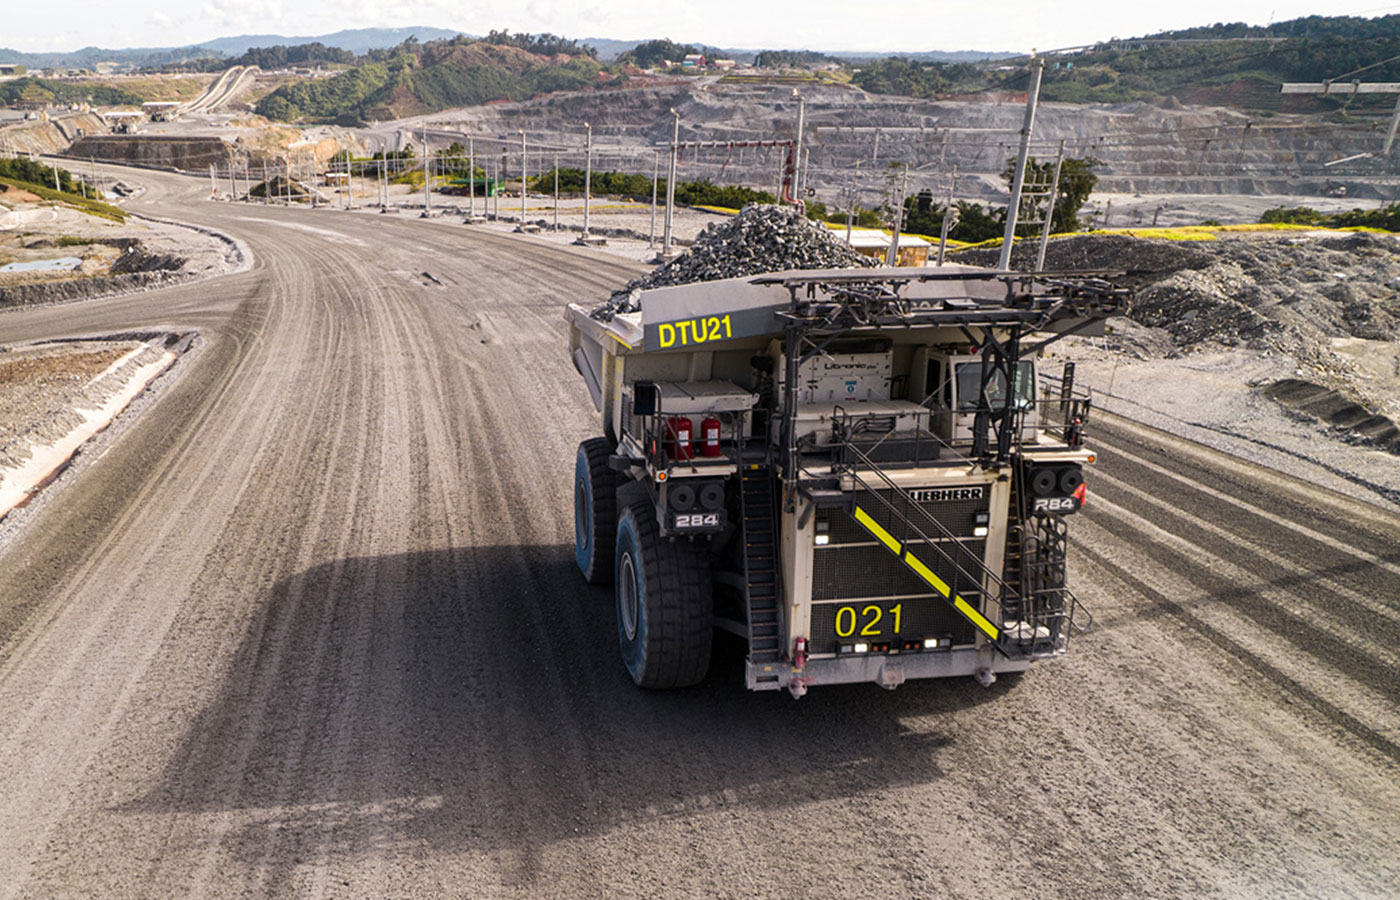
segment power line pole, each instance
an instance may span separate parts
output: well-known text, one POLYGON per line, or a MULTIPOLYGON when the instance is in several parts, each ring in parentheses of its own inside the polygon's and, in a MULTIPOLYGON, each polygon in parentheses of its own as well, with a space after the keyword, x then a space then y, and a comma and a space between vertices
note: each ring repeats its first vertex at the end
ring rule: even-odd
POLYGON ((431 167, 432 159, 426 136, 426 122, 422 130, 422 140, 424 161, 423 165, 425 182, 424 189, 424 200, 425 206, 423 214, 424 219, 431 216, 431 167))
POLYGON ((526 187, 528 174, 526 150, 526 132, 522 129, 520 133, 521 135, 522 158, 521 183, 521 226, 523 230, 526 221, 526 187))
POLYGON ((907 193, 908 165, 905 163, 900 186, 895 212, 894 226, 890 245, 887 251, 886 266, 898 266, 899 241, 903 223, 905 199, 907 193))
POLYGON ((654 151, 653 187, 652 191, 650 225, 648 248, 650 250, 655 248, 657 207, 659 180, 659 151, 654 151))
POLYGON ((1006 227, 998 265, 998 269, 1004 271, 1009 270, 1027 160, 1037 106, 1044 64, 1043 59, 1034 59, 1032 63, 1026 110, 1021 133, 1020 147, 1014 172, 1010 200, 1007 208, 1006 227))
MULTIPOLYGON (((1400 83, 1393 83, 1378 82, 1366 83, 1358 81, 1342 82, 1325 81, 1320 83, 1284 83, 1281 87, 1281 93, 1286 94, 1352 95, 1365 94, 1400 94, 1400 83)), ((1381 156, 1389 156, 1400 126, 1400 96, 1397 96, 1397 102, 1390 121, 1386 138, 1381 152, 1381 156)))
POLYGON ((673 222, 675 187, 676 178, 679 135, 679 113, 672 107, 670 111, 673 116, 673 135, 669 168, 665 220, 664 225, 662 258, 669 260, 671 256, 673 233, 673 222))
POLYGON ((589 237, 591 190, 591 170, 592 158, 591 123, 585 123, 586 132, 585 177, 583 231, 580 239, 586 241, 589 237))
POLYGON ((944 258, 948 237, 955 214, 953 206, 957 171, 958 166, 954 165, 950 173, 949 186, 943 219, 941 226, 938 252, 936 265, 941 267, 944 263, 944 258))
POLYGON ((559 229, 559 157, 557 151, 554 155, 553 167, 554 171, 554 198, 553 229, 556 233, 559 229))
POLYGON ((1051 184, 1046 212, 1038 249, 1036 265, 1034 271, 1038 272, 1043 270, 1056 204, 1058 200, 1060 180, 1065 153, 1065 141, 1061 140, 1051 184))

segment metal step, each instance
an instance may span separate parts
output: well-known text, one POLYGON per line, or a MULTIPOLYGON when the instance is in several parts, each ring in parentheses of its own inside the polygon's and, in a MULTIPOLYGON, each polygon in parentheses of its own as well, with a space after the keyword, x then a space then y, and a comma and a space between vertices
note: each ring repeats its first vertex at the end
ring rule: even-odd
POLYGON ((748 626, 749 660, 755 663, 769 663, 778 661, 781 655, 780 636, 776 533, 774 511, 775 505, 771 470, 766 466, 744 469, 741 476, 741 495, 745 557, 745 597, 748 626))

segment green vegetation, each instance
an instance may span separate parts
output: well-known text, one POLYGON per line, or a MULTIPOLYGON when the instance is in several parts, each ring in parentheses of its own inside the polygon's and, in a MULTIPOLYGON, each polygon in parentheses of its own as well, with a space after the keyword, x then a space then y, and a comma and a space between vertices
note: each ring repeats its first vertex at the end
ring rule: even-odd
POLYGON ((603 67, 588 54, 562 59, 545 51, 578 46, 574 42, 552 36, 493 32, 496 40, 472 41, 462 37, 422 44, 410 39, 388 54, 370 53, 361 58, 370 60, 331 78, 283 86, 259 102, 256 112, 271 119, 284 121, 307 120, 355 124, 371 119, 387 119, 462 105, 476 105, 500 99, 523 100, 546 92, 581 89, 597 84, 603 67))
POLYGON ((701 52, 697 47, 690 45, 679 45, 668 39, 656 39, 641 43, 632 49, 621 54, 617 59, 618 64, 630 64, 645 69, 655 68, 664 62, 679 63, 688 55, 693 55, 701 52))
MULTIPOLYGON (((1052 218, 1052 233, 1067 233, 1081 230, 1089 225, 1077 216, 1098 181, 1092 170, 1100 161, 1092 158, 1072 159, 1064 160, 1061 172, 1060 190, 1052 218)), ((1002 237, 1005 229, 1006 208, 956 200, 954 222, 948 234, 951 240, 974 243, 1002 237)), ((934 236, 940 235, 946 207, 935 202, 931 191, 925 190, 905 199, 902 232, 934 236)), ((853 224, 859 227, 888 227, 893 220, 893 200, 880 209, 855 208, 853 224)), ((1048 183, 1054 174, 1054 160, 1041 161, 1032 157, 1027 160, 1027 183, 1048 183)), ((846 224, 846 209, 830 209, 818 201, 807 204, 808 217, 842 225, 846 224)), ((1021 219, 1042 219, 1045 198, 1026 198, 1021 219)), ((1018 236, 1039 235, 1042 226, 1018 226, 1018 236)), ((1000 174, 1009 187, 1012 181, 1014 160, 1008 160, 1007 168, 1000 174)))
MULTIPOLYGON (((1318 99, 1281 96, 1276 87, 1281 82, 1320 82, 1384 60, 1389 61, 1364 73, 1368 81, 1400 81, 1400 14, 1375 18, 1310 16, 1261 28, 1242 24, 1220 24, 1101 45, 1076 54, 1048 58, 1042 82, 1041 100, 1069 102, 1116 102, 1177 96, 1192 102, 1220 102, 1260 109, 1283 108, 1290 103, 1308 102, 1342 107, 1378 107, 1394 102, 1380 94, 1318 99), (1168 40, 1188 40, 1192 43, 1161 43, 1168 40)), ((942 94, 994 90, 1025 91, 1029 81, 1025 64, 1004 72, 1005 61, 990 61, 979 65, 892 58, 864 64, 853 76, 852 82, 868 92, 927 98, 942 94)))
POLYGON ((56 171, 58 181, 56 189, 63 193, 96 196, 95 192, 87 185, 77 180, 68 170, 54 167, 49 164, 24 158, 17 157, 10 159, 0 159, 0 178, 12 179, 16 181, 46 186, 55 190, 54 180, 56 171))
MULTIPOLYGON (((736 185, 717 185, 705 179, 677 183, 675 193, 676 203, 694 206, 712 206, 738 209, 748 203, 773 203, 777 201, 772 193, 736 185)), ((594 195, 617 195, 648 199, 652 193, 652 178, 639 174, 594 171, 591 176, 590 188, 594 195)), ((559 167, 559 190, 565 193, 579 193, 584 190, 585 174, 583 168, 559 167)), ((555 174, 553 169, 530 178, 530 189, 547 194, 553 191, 555 174)), ((657 193, 664 196, 667 180, 657 180, 657 193)))
POLYGON ((813 51, 765 50, 757 53, 754 65, 761 68, 793 68, 814 65, 821 65, 835 63, 839 64, 843 62, 835 57, 813 51))
POLYGON ((565 38, 548 33, 536 35, 527 33, 513 33, 503 30, 492 30, 485 39, 487 43, 514 47, 536 55, 549 56, 563 55, 596 58, 598 53, 594 48, 580 44, 575 40, 565 38))
POLYGON ((1357 209, 1335 214, 1327 214, 1308 207, 1279 207, 1265 211, 1258 220, 1264 224, 1291 224, 1331 228, 1371 228, 1400 233, 1400 203, 1376 209, 1368 210, 1357 209))
POLYGON ((22 103, 40 104, 59 103, 89 103, 103 106, 142 103, 143 97, 126 90, 104 85, 62 82, 29 76, 0 83, 0 104, 7 105, 22 103))
POLYGON ((861 68, 852 78, 852 84, 870 93, 891 94, 925 99, 932 98, 938 94, 977 90, 986 86, 988 75, 980 67, 967 63, 923 63, 899 57, 894 57, 877 61, 861 68))
MULTIPOLYGON (((71 191, 78 190, 91 193, 91 189, 84 185, 79 184, 68 191, 58 190, 43 185, 7 176, 3 167, 3 163, 14 162, 16 160, 0 160, 0 184, 8 185, 35 195, 43 199, 65 204, 88 214, 118 222, 126 222, 127 212, 117 207, 71 191)), ((70 174, 60 169, 60 184, 74 185, 70 174)), ((51 169, 48 174, 52 177, 51 169)))

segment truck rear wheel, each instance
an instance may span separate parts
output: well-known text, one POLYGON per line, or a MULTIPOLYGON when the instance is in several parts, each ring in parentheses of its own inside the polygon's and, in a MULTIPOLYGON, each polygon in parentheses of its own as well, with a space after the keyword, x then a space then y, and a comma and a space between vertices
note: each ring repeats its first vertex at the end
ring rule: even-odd
POLYGON ((608 583, 613 573, 614 542, 617 528, 617 488, 622 482, 621 476, 610 468, 608 462, 614 447, 604 438, 592 438, 581 442, 578 448, 574 480, 576 540, 576 563, 585 580, 590 584, 603 585, 608 583))
POLYGON ((710 572, 704 551, 690 544, 662 539, 650 499, 622 507, 617 529, 614 576, 619 640, 624 663, 635 683, 644 688, 665 689, 689 686, 701 681, 708 672, 712 641, 713 614, 710 572))

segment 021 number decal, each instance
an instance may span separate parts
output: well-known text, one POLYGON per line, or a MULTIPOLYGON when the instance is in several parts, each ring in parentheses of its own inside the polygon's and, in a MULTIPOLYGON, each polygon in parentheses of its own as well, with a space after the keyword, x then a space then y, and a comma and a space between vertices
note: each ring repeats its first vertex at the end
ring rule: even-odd
POLYGON ((838 637, 845 638, 857 635, 868 637, 879 637, 886 633, 880 629, 887 615, 893 620, 893 626, 888 634, 897 634, 901 633, 902 604, 897 604, 886 610, 879 606, 871 604, 859 610, 853 606, 844 606, 837 609, 835 617, 835 629, 838 637))
POLYGON ((676 528, 688 528, 715 527, 720 524, 718 513, 698 513, 694 514, 677 514, 675 518, 676 528))

